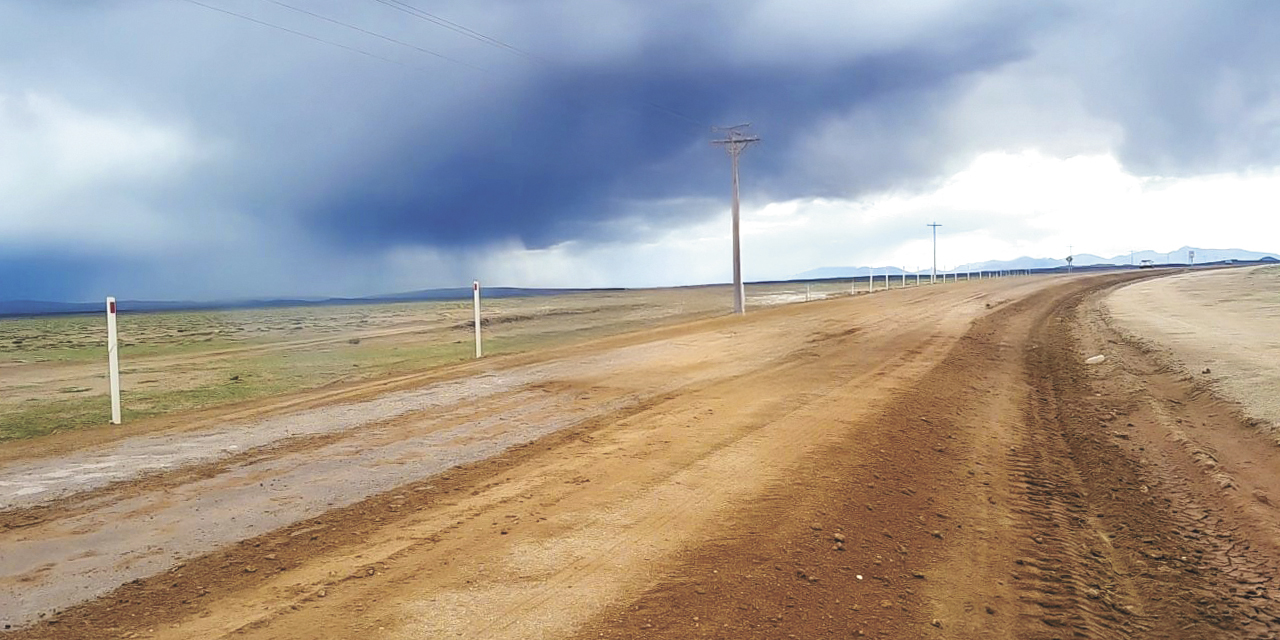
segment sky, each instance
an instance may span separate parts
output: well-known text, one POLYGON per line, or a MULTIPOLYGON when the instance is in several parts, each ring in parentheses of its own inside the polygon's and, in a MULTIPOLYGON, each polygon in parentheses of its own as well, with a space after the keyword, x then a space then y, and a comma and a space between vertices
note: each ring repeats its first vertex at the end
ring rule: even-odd
POLYGON ((730 164, 711 127, 748 123, 761 140, 741 155, 743 271, 747 279, 777 279, 824 266, 887 265, 927 269, 931 259, 930 222, 937 222, 939 268, 986 260, 1171 250, 1184 245, 1280 252, 1280 2, 1216 0, 1153 1, 835 0, 83 0, 54 2, 0 1, 0 300, 217 299, 275 296, 355 296, 470 284, 544 287, 661 286, 730 280, 730 164))

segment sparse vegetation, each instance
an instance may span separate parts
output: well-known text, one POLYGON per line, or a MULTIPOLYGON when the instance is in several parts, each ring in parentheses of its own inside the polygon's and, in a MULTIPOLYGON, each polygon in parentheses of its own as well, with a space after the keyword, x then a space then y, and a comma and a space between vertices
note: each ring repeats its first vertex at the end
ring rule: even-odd
MULTIPOLYGON (((473 353, 470 301, 246 310, 219 312, 173 312, 120 315, 123 417, 127 421, 254 400, 289 392, 419 370, 465 360, 473 353)), ((108 410, 105 369, 104 319, 98 315, 0 318, 0 441, 105 425, 108 410)), ((623 332, 645 326, 725 313, 729 292, 726 286, 485 300, 486 355, 510 354, 623 332)), ((780 302, 804 298, 804 284, 752 286, 749 293, 757 301, 780 302)), ((814 285, 815 295, 842 293, 847 285, 833 282, 814 285)))

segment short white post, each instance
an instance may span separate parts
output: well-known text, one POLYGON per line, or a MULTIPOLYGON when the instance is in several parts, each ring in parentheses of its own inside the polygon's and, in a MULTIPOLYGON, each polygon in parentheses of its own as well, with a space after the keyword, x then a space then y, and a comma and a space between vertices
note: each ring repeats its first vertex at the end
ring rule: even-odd
POLYGON ((482 357, 481 333, 480 296, 480 282, 477 280, 473 282, 473 305, 474 319, 475 341, 475 357, 478 358, 482 357))
POLYGON ((118 340, 116 316, 117 311, 115 297, 106 297, 109 382, 111 405, 111 424, 121 425, 121 408, 118 351, 118 340))
POLYGON ((809 302, 811 298, 811 286, 810 284, 806 284, 806 302, 809 302))
POLYGON ((886 268, 885 279, 885 289, 886 291, 890 289, 890 277, 889 268, 886 268))

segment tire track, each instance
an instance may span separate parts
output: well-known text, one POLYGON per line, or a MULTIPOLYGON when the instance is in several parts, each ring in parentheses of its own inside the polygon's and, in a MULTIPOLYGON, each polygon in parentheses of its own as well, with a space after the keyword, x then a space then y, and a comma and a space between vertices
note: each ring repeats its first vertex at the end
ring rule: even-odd
MULTIPOLYGON (((1162 638, 1274 638, 1280 630, 1269 585, 1277 574, 1276 557, 1255 546, 1221 506, 1230 481, 1220 470, 1212 452, 1187 438, 1147 385, 1116 377, 1095 378, 1081 363, 1081 332, 1093 326, 1082 308, 1086 296, 1078 294, 1058 306, 1055 317, 1076 319, 1077 332, 1063 331, 1061 324, 1042 322, 1036 339, 1047 348, 1028 351, 1027 360, 1035 392, 1026 410, 1025 445, 1010 453, 1010 467, 1022 488, 1018 528, 1025 536, 1015 576, 1026 605, 1021 637, 1162 638), (1162 433, 1161 440, 1143 439, 1142 433, 1162 433)), ((1126 367, 1157 376, 1161 366, 1145 361, 1135 348, 1118 355, 1126 367)), ((1190 393, 1178 404, 1196 404, 1190 393)), ((1101 338, 1115 344, 1114 336, 1101 338)))

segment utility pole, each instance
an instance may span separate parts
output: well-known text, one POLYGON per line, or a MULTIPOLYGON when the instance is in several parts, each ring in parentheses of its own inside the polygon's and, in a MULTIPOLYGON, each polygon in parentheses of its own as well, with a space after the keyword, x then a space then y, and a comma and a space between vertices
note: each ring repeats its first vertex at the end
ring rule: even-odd
POLYGON ((741 270, 740 245, 739 179, 739 155, 750 144, 761 141, 758 136, 747 135, 743 130, 751 125, 749 123, 726 128, 713 128, 713 131, 723 131, 726 135, 725 139, 714 140, 712 144, 723 144, 731 160, 732 176, 732 251, 734 283, 734 313, 741 315, 745 313, 745 293, 741 270))
POLYGON ((930 284, 936 284, 937 269, 936 252, 936 228, 942 225, 935 223, 930 223, 926 225, 932 227, 933 237, 933 264, 931 274, 931 279, 930 284))

